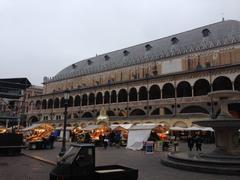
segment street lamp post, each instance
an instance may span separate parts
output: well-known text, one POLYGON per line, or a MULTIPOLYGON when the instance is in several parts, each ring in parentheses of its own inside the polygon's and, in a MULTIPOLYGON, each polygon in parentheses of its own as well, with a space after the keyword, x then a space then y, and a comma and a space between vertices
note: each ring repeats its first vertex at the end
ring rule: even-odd
POLYGON ((66 90, 64 93, 64 109, 65 107, 64 114, 64 119, 63 134, 62 145, 61 150, 59 154, 59 156, 63 156, 65 154, 66 150, 66 130, 67 114, 68 114, 67 110, 68 106, 69 94, 69 90, 66 90))

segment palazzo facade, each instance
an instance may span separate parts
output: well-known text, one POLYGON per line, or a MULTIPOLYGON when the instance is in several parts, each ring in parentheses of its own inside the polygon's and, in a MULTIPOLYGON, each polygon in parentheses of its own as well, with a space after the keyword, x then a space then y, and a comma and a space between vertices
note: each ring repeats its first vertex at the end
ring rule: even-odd
MULTIPOLYGON (((63 124, 64 112, 64 100, 63 95, 65 90, 70 90, 70 95, 68 111, 68 124, 73 126, 78 125, 83 127, 95 123, 101 109, 105 109, 111 124, 124 123, 162 123, 168 126, 180 126, 184 127, 191 126, 193 121, 203 119, 214 118, 220 111, 220 107, 217 101, 207 96, 209 92, 221 90, 236 90, 240 91, 240 21, 228 20, 205 26, 156 40, 89 58, 75 63, 67 67, 51 78, 44 77, 43 86, 43 95, 29 97, 28 119, 31 123, 36 121, 52 123, 59 125, 63 124)), ((240 117, 240 97, 235 97, 229 106, 229 111, 236 117, 240 117)))

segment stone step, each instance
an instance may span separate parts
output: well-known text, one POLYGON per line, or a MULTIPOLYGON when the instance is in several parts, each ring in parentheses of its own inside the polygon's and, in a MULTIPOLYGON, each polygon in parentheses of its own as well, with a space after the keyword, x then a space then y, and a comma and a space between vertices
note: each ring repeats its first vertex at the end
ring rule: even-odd
POLYGON ((237 160, 224 160, 226 161, 215 159, 217 160, 211 159, 201 158, 190 158, 182 157, 176 154, 177 155, 169 153, 167 157, 169 160, 177 162, 192 164, 195 164, 207 166, 224 167, 224 166, 236 168, 239 168, 240 171, 240 160, 236 161, 237 160))
POLYGON ((210 165, 212 166, 201 164, 196 164, 184 162, 174 161, 171 159, 167 158, 163 158, 161 161, 161 163, 167 166, 179 169, 190 171, 192 171, 204 173, 224 174, 225 175, 239 175, 240 177, 240 169, 239 167, 235 167, 221 166, 223 167, 216 166, 210 165))

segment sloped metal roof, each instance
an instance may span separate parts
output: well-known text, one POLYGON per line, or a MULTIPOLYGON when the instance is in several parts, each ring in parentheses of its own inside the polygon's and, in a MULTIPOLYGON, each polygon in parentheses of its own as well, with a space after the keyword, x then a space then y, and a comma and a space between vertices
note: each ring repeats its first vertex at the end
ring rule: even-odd
POLYGON ((185 54, 199 51, 212 48, 228 45, 240 42, 240 22, 233 20, 228 20, 208 25, 195 29, 163 38, 133 46, 123 49, 107 53, 101 55, 77 62, 69 66, 62 70, 56 75, 54 77, 45 79, 43 83, 46 83, 66 79, 74 77, 96 73, 137 64, 159 60, 166 58, 185 54), (210 32, 208 36, 204 38, 202 31, 207 28, 210 32), (174 37, 175 44, 172 42, 174 37))

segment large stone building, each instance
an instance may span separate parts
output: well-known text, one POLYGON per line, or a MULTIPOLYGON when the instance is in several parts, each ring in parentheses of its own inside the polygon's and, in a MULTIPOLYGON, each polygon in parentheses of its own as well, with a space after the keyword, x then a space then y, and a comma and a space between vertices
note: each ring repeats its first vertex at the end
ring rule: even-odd
MULTIPOLYGON (((44 82, 43 95, 31 97, 31 101, 29 107, 28 117, 29 121, 34 120, 57 123, 59 126, 63 121, 64 103, 63 94, 64 90, 69 89, 70 95, 68 113, 68 123, 72 125, 77 125, 84 126, 96 123, 96 118, 103 106, 110 118, 110 123, 163 123, 168 126, 191 126, 193 120, 206 119, 210 116, 215 117, 219 111, 219 105, 217 101, 207 96, 208 92, 227 89, 236 90, 240 90, 240 21, 229 20, 212 24, 188 31, 145 43, 100 55, 77 62, 65 68, 53 77, 49 78, 45 77, 44 82)), ((240 107, 239 101, 240 97, 235 98, 229 108, 233 115, 239 117, 240 107)))

